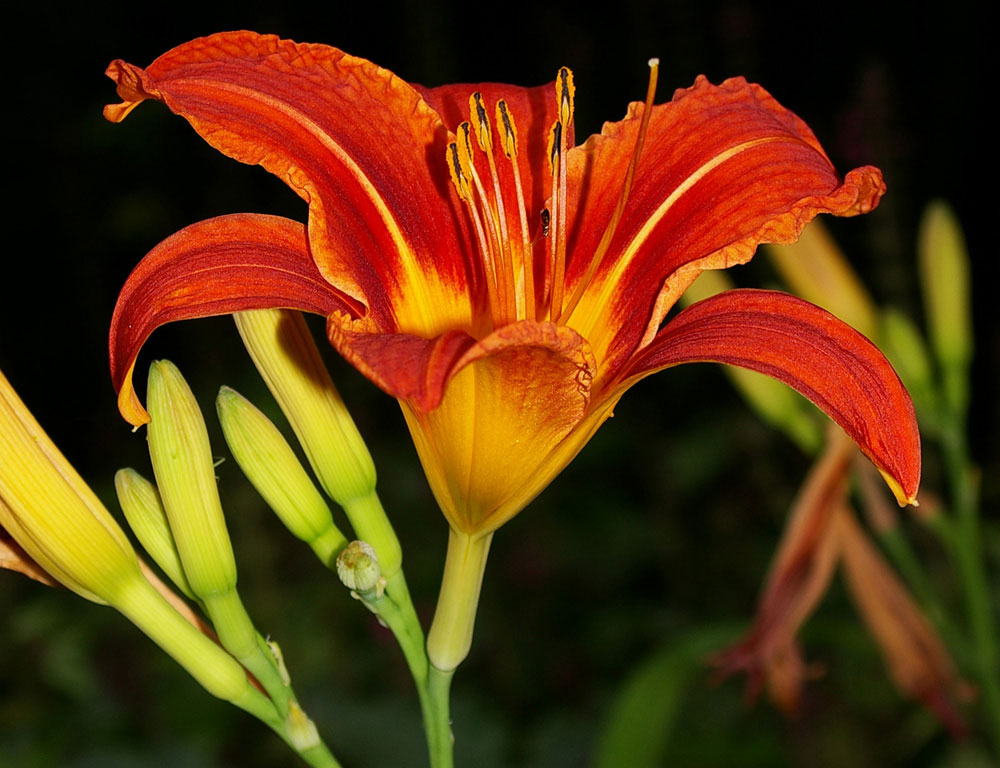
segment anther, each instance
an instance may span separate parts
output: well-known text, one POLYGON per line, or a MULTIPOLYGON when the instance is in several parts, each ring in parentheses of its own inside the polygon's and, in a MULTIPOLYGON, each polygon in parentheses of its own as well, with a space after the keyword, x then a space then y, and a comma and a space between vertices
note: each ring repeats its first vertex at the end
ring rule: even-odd
POLYGON ((517 137, 516 128, 511 115, 509 114, 506 102, 502 99, 497 102, 496 111, 498 125, 502 126, 501 135, 501 144, 505 155, 509 158, 513 158, 517 156, 517 137))
POLYGON ((492 142, 491 127, 484 107, 482 101, 482 94, 478 91, 473 93, 469 100, 470 108, 470 115, 473 119, 473 124, 480 148, 484 151, 488 151, 492 142))
POLYGON ((566 67, 561 67, 558 73, 556 84, 557 98, 559 109, 559 119, 562 124, 568 127, 572 119, 574 108, 575 87, 573 81, 573 76, 571 70, 566 67))
POLYGON ((456 142, 450 142, 448 146, 447 155, 447 161, 452 181, 455 186, 459 196, 464 201, 470 200, 470 192, 468 180, 463 172, 456 142))

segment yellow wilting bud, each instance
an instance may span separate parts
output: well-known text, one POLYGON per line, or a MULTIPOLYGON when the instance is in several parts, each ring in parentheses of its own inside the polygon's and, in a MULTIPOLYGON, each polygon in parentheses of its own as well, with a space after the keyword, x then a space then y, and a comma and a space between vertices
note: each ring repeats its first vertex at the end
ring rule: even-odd
POLYGON ((381 593, 380 587, 385 583, 381 575, 381 571, 375 551, 370 545, 362 541, 353 541, 338 555, 336 563, 338 576, 343 584, 349 589, 358 593, 367 593, 374 589, 381 593))
POLYGON ((345 510, 358 537, 370 543, 376 551, 387 579, 400 569, 402 558, 400 545, 375 492, 376 475, 373 461, 364 442, 331 379, 301 314, 286 310, 258 310, 234 314, 234 318, 244 343, 262 377, 290 423, 323 489, 345 510))
POLYGON ((158 491, 155 486, 130 467, 118 471, 115 476, 115 488, 119 503, 133 532, 146 551, 174 584, 190 599, 195 597, 185 575, 158 491))
POLYGON ((216 400, 216 406, 223 432, 234 457, 246 476, 291 533, 311 546, 322 562, 331 566, 334 555, 347 545, 347 540, 335 525, 329 508, 277 427, 255 406, 233 389, 222 386, 216 400))
POLYGON ((124 533, 91 490, 38 424, 4 376, 0 372, 0 524, 37 563, 54 578, 73 591, 90 600, 114 605, 125 587, 142 577, 134 551, 124 533))
MULTIPOLYGON (((752 408, 764 421, 781 430, 804 451, 811 453, 818 451, 823 441, 822 429, 814 418, 815 408, 808 401, 784 384, 763 374, 729 365, 723 367, 725 373, 737 390, 752 408)), ((681 297, 681 303, 686 306, 734 287, 728 277, 718 270, 709 270, 701 273, 681 297)))
POLYGON ((156 361, 150 367, 147 393, 149 414, 148 439, 151 460, 159 490, 183 569, 192 590, 199 598, 226 593, 234 588, 237 580, 235 561, 219 498, 209 440, 203 417, 192 392, 178 369, 168 361, 156 361))
POLYGON ((944 372, 946 393, 952 405, 961 411, 966 407, 968 393, 967 370, 973 354, 973 336, 971 308, 969 259, 963 232, 953 212, 947 204, 937 200, 928 206, 922 218, 918 239, 918 258, 930 339, 936 356, 944 372))
POLYGON ((861 281, 836 243, 819 220, 813 220, 802 232, 797 242, 789 245, 763 245, 764 249, 784 280, 795 294, 831 312, 871 339, 877 328, 877 315, 874 303, 861 281))

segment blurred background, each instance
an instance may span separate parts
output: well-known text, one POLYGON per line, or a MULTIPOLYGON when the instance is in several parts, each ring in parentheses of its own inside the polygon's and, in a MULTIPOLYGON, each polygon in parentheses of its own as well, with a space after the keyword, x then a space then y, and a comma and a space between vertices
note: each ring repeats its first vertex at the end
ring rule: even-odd
MULTIPOLYGON (((99 4, 58 11, 48 4, 22 5, 9 20, 5 37, 7 241, 0 284, 0 367, 50 434, 117 515, 111 478, 119 466, 150 474, 143 432, 133 434, 118 415, 107 369, 106 334, 116 294, 134 264, 159 241, 190 222, 229 212, 268 212, 304 219, 305 205, 276 179, 218 155, 161 105, 145 105, 119 127, 102 120, 101 106, 119 100, 102 70, 117 56, 143 66, 173 46, 200 35, 239 27, 337 46, 426 85, 463 81, 546 82, 564 64, 575 70, 578 139, 623 116, 627 102, 644 95, 649 56, 661 58, 659 102, 703 72, 714 82, 739 73, 761 84, 812 127, 840 171, 871 162, 883 169, 890 191, 874 215, 828 224, 877 300, 921 318, 914 252, 919 215, 933 197, 950 201, 964 225, 973 262, 977 344, 971 424, 972 451, 981 465, 987 548, 1000 559, 997 411, 1000 337, 987 269, 989 200, 982 192, 988 145, 985 4, 973 2, 800 5, 782 12, 747 2, 617 0, 595 15, 563 4, 527 10, 505 2, 478 7, 446 0, 394 4, 332 0, 324 4, 99 4)), ((898 694, 838 580, 802 635, 806 655, 823 673, 808 684, 800 714, 787 720, 764 701, 748 705, 741 678, 717 682, 701 659, 745 630, 790 504, 812 460, 756 418, 714 366, 690 366, 648 379, 629 393, 582 455, 493 542, 472 654, 456 675, 453 704, 459 765, 558 768, 591 764, 613 699, 642 662, 677 647, 680 660, 662 681, 678 704, 648 738, 664 742, 665 765, 985 766, 981 742, 953 743, 926 711, 898 694)), ((0 766, 293 766, 296 760, 264 727, 207 695, 118 614, 3 571, 0 587, 0 766)), ((279 641, 305 706, 345 766, 412 766, 424 761, 418 702, 394 641, 269 513, 229 459, 218 470, 246 603, 259 628, 279 641)), ((425 621, 434 609, 447 529, 433 503, 397 405, 329 351, 329 366, 380 468, 380 493, 401 537, 410 589, 425 621)), ((148 361, 166 356, 181 367, 204 406, 218 455, 227 455, 214 418, 214 395, 226 383, 275 412, 227 317, 173 325, 156 332, 136 367, 141 391, 148 361)), ((916 524, 904 520, 918 552, 948 598, 959 599, 941 549, 916 524)), ((765 286, 776 280, 765 259, 730 272, 740 285, 765 286)), ((926 458, 925 489, 941 494, 943 482, 932 451, 926 458)))

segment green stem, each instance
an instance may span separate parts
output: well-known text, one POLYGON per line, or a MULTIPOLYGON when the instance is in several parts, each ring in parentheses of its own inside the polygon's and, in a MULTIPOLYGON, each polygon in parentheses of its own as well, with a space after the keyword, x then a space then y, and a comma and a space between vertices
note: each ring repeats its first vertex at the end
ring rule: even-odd
POLYGON ((425 713, 425 724, 430 754, 431 768, 453 768, 454 762, 453 752, 454 741, 449 712, 450 685, 455 670, 443 671, 431 666, 429 671, 426 695, 428 700, 429 718, 425 713))
POLYGON ((449 538, 441 590, 427 641, 427 652, 431 665, 442 671, 454 670, 468 654, 471 645, 480 592, 492 534, 473 536, 450 529, 449 538))
POLYGON ((981 539, 976 485, 973 472, 969 462, 963 432, 957 419, 951 419, 941 434, 943 451, 953 495, 956 520, 953 552, 956 558, 963 589, 975 653, 975 660, 985 711, 996 757, 1000 758, 1000 667, 998 663, 996 627, 992 616, 989 585, 981 539))

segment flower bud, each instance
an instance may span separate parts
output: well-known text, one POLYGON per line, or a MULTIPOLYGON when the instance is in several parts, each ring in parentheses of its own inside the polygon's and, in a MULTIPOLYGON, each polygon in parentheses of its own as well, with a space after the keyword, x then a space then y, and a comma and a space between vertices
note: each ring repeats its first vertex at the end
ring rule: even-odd
POLYGON ((347 544, 346 537, 336 528, 329 508, 277 427, 255 406, 233 389, 222 386, 216 400, 217 410, 225 438, 236 461, 252 484, 293 535, 310 544, 323 563, 330 564, 333 556, 347 544))
POLYGON ((338 577, 345 586, 355 592, 364 593, 380 588, 380 583, 384 584, 377 556, 373 547, 364 541, 352 541, 339 555, 336 562, 338 577))
POLYGON ((935 413, 937 404, 930 361, 925 341, 915 324, 902 312, 890 307, 883 311, 880 320, 880 334, 881 348, 897 372, 912 398, 915 406, 923 418, 935 413))
POLYGON ((192 590, 199 598, 226 593, 234 588, 237 578, 235 561, 218 494, 211 451, 204 421, 193 394, 178 369, 168 361, 156 361, 150 367, 147 394, 150 419, 148 434, 150 455, 157 483, 183 569, 192 590))
POLYGON ((130 467, 118 471, 115 476, 115 487, 120 506, 133 532, 146 551, 174 584, 188 597, 193 599, 194 595, 184 573, 169 524, 156 487, 130 467))
POLYGON ((400 568, 402 557, 399 542, 375 493, 376 473, 370 454, 328 373, 301 314, 286 310, 257 310, 234 314, 234 318, 245 345, 262 377, 290 423, 322 487, 346 511, 356 535, 374 545, 387 578, 400 568))
POLYGON ((918 239, 918 258, 930 339, 936 356, 941 365, 945 380, 946 396, 954 408, 964 411, 968 395, 967 371, 973 352, 973 340, 969 259, 963 232, 951 208, 945 202, 937 201, 928 206, 922 219, 918 239))
POLYGON ((71 590, 92 601, 115 604, 124 588, 142 577, 136 556, 125 534, 98 499, 41 428, 4 376, 0 372, 0 524, 41 568, 71 590))
POLYGON ((787 245, 765 245, 763 248, 787 285, 799 296, 831 312, 870 339, 877 330, 877 315, 875 305, 860 279, 851 267, 846 257, 818 218, 804 228, 797 242, 787 245))

